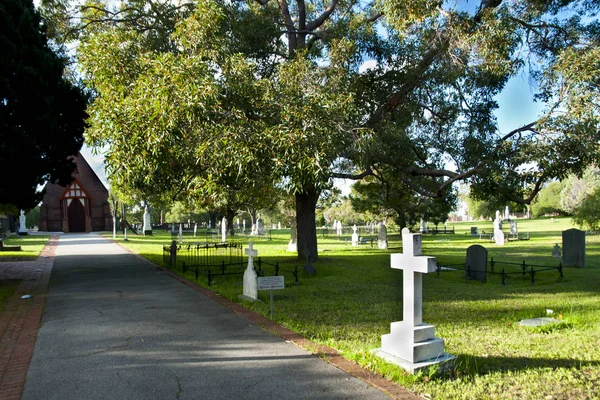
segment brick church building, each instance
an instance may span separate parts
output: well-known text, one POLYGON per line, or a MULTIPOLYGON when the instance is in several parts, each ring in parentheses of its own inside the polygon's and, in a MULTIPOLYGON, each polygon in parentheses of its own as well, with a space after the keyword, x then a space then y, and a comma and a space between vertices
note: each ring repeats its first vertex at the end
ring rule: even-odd
POLYGON ((40 209, 40 218, 38 222, 39 231, 52 232, 62 232, 66 233, 73 232, 112 231, 112 218, 108 201, 108 190, 81 154, 80 152, 74 159, 77 167, 73 173, 74 181, 66 187, 51 183, 46 183, 45 192, 40 209))

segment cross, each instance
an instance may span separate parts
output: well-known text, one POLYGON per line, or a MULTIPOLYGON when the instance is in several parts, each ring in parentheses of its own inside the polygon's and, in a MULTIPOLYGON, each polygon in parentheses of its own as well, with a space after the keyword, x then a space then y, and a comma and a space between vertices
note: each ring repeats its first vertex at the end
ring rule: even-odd
POLYGON ((245 254, 248 255, 248 266, 249 268, 253 268, 253 257, 256 257, 258 253, 258 251, 257 250, 253 248, 253 242, 249 242, 248 248, 246 249, 245 250, 245 254))
POLYGON ((422 323, 422 274, 436 271, 436 264, 435 257, 422 256, 421 234, 411 234, 407 228, 403 228, 402 233, 403 253, 399 253, 391 254, 391 268, 403 270, 403 322, 413 327, 422 323))

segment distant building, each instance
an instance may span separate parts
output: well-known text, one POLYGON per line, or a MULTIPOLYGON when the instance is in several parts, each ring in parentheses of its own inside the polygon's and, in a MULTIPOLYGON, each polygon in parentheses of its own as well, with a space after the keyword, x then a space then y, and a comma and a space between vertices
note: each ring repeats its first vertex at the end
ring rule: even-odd
POLYGON ((112 217, 108 200, 108 190, 81 154, 74 158, 77 167, 73 174, 74 180, 69 186, 65 187, 52 183, 47 183, 45 187, 46 192, 43 198, 40 208, 40 217, 38 225, 40 231, 51 232, 62 232, 66 233, 73 232, 112 231, 112 217))

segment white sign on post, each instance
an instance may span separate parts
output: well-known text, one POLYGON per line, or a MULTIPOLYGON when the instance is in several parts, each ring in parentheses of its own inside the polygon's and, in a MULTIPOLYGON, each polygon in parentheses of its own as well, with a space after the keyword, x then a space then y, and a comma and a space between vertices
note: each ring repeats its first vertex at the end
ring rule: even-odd
POLYGON ((258 277, 258 290, 271 290, 284 289, 284 276, 269 276, 265 277, 258 277))
POLYGON ((273 290, 280 289, 284 289, 284 276, 269 276, 265 277, 258 277, 258 290, 270 290, 270 308, 271 320, 273 320, 274 316, 273 290))

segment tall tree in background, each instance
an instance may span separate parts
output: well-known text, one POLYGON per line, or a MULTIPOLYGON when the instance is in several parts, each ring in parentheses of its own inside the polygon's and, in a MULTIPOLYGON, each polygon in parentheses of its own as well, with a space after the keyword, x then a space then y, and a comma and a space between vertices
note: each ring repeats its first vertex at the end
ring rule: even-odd
POLYGON ((403 188, 403 199, 417 195, 443 199, 456 181, 468 181, 474 195, 488 200, 491 196, 528 204, 546 181, 580 172, 598 156, 599 123, 597 78, 600 74, 600 47, 595 13, 599 7, 598 2, 529 0, 462 2, 381 0, 377 2, 261 0, 242 2, 200 1, 179 4, 134 0, 114 9, 96 0, 85 4, 78 31, 83 33, 79 56, 87 82, 97 95, 91 109, 90 142, 108 146, 107 167, 115 180, 149 191, 166 191, 175 184, 186 192, 218 188, 213 184, 223 171, 242 182, 269 179, 286 187, 295 196, 299 255, 318 258, 314 208, 320 193, 331 185, 332 177, 358 179, 370 176, 388 187, 403 188), (542 117, 510 132, 499 132, 494 115, 496 100, 510 78, 528 69, 539 99, 548 105, 542 117), (364 69, 364 60, 372 61, 372 68, 364 69))
POLYGON ((0 183, 0 204, 28 210, 36 206, 44 194, 37 189, 47 181, 65 185, 71 182, 71 174, 76 167, 70 156, 77 155, 83 144, 87 102, 87 98, 82 91, 63 77, 65 61, 50 48, 40 16, 31 0, 3 0, 0 4, 0 165, 2 172, 0 183))

